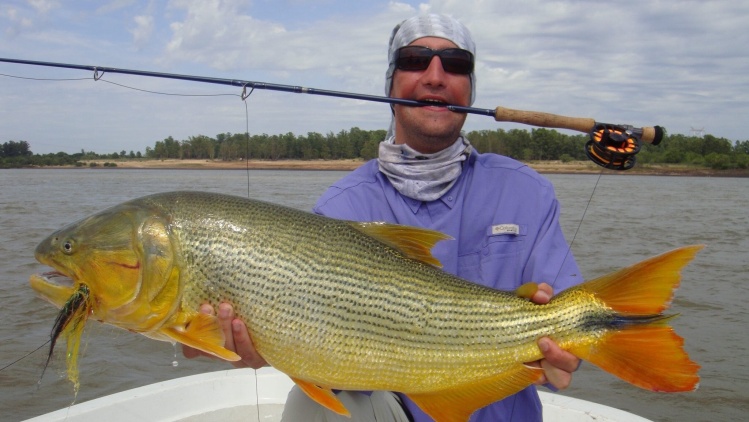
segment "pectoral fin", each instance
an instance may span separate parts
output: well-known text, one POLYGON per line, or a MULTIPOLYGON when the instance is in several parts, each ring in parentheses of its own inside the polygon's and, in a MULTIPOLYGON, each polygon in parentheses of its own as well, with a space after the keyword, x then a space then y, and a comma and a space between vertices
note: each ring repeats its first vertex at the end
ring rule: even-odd
POLYGON ((529 282, 523 284, 516 289, 515 293, 518 297, 527 299, 531 299, 533 295, 537 292, 539 288, 537 283, 533 282, 529 282))
POLYGON ((332 391, 330 388, 323 388, 306 381, 295 378, 290 378, 313 400, 322 406, 338 414, 350 417, 350 413, 332 391))
POLYGON ((520 391, 533 383, 543 375, 543 371, 539 368, 533 368, 522 365, 518 365, 510 370, 500 375, 455 388, 427 394, 408 394, 408 397, 437 422, 463 422, 468 421, 472 413, 479 409, 520 391))
POLYGON ((210 315, 198 313, 183 327, 171 327, 163 328, 160 332, 166 336, 180 343, 229 361, 238 361, 242 358, 235 353, 223 347, 225 338, 217 317, 210 315))

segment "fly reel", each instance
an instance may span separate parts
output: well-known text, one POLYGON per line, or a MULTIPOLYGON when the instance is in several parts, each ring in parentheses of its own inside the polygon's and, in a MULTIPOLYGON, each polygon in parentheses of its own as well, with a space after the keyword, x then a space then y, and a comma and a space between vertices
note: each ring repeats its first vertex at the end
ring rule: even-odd
POLYGON ((585 146, 585 152, 588 158, 597 164, 607 169, 622 170, 626 170, 630 169, 635 165, 636 159, 635 155, 640 151, 641 143, 640 137, 632 128, 609 124, 596 124, 590 134, 590 139, 585 146))

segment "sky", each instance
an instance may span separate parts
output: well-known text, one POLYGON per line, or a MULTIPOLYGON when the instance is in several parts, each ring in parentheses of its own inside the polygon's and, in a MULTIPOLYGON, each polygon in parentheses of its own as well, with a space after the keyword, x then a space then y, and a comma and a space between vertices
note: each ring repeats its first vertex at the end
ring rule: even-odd
MULTIPOLYGON (((599 122, 664 127, 671 133, 694 135, 709 134, 735 141, 749 139, 745 125, 749 112, 749 2, 729 0, 508 0, 360 1, 338 0, 110 0, 4 0, 0 6, 0 57, 254 81, 383 96, 389 34, 396 23, 420 13, 445 13, 458 19, 470 29, 477 46, 475 107, 493 110, 496 106, 592 118, 599 122)), ((33 153, 142 151, 167 137, 182 140, 199 135, 215 136, 220 133, 282 134, 335 133, 357 127, 365 130, 386 129, 391 118, 388 104, 257 89, 243 102, 237 87, 106 73, 97 81, 91 71, 0 63, 0 142, 27 140, 33 153)), ((523 125, 497 121, 487 116, 469 115, 464 130, 532 129, 523 125)))

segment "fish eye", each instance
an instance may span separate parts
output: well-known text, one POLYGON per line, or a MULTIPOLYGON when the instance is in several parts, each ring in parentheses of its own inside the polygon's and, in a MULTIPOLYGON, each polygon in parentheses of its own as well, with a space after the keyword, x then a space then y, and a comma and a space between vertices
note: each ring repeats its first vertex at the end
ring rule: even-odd
POLYGON ((74 249, 72 240, 66 240, 62 245, 62 249, 65 254, 72 254, 74 249))

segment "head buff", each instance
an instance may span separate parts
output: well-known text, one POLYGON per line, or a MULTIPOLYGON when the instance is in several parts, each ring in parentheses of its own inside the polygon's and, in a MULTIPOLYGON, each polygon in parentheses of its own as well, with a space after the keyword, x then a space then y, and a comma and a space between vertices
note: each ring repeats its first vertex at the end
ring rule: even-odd
MULTIPOLYGON (((408 45, 418 39, 425 37, 435 37, 447 39, 455 44, 460 48, 470 51, 475 56, 475 45, 468 28, 452 17, 434 14, 427 14, 413 17, 402 22, 394 28, 390 38, 388 54, 389 64, 386 74, 385 95, 389 96, 392 84, 393 75, 395 70, 395 54, 400 48, 408 45)), ((475 71, 470 75, 472 90, 469 106, 473 104, 475 97, 475 71)))
MULTIPOLYGON (((433 201, 445 194, 454 184, 462 171, 462 162, 470 155, 471 147, 469 141, 462 136, 450 147, 433 154, 421 154, 404 144, 395 145, 394 140, 394 121, 392 121, 386 139, 379 144, 379 170, 385 174, 396 189, 405 196, 424 201, 433 201)), ((395 54, 399 48, 406 46, 423 37, 437 37, 446 39, 475 55, 475 45, 467 28, 455 19, 444 15, 429 14, 418 16, 405 20, 394 28, 389 43, 389 66, 386 74, 385 95, 390 95, 395 67, 395 54)), ((475 73, 471 73, 470 78, 472 91, 469 106, 475 101, 475 73)))

